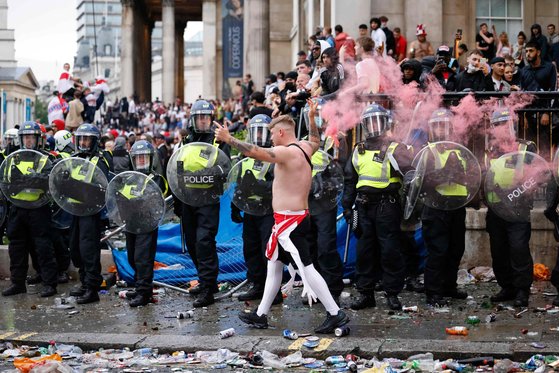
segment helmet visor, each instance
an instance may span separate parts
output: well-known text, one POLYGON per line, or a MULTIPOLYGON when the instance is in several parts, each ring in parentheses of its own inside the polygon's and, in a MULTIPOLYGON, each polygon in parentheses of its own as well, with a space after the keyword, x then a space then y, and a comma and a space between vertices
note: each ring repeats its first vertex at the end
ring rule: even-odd
POLYGON ((194 114, 193 117, 194 130, 198 133, 211 133, 212 117, 210 114, 194 114))
POLYGON ((88 153, 93 151, 97 138, 93 136, 77 135, 75 135, 78 149, 80 152, 84 152, 88 153))
POLYGON ((147 173, 151 171, 152 157, 150 154, 136 154, 132 156, 132 162, 134 170, 147 173))
POLYGON ((433 142, 450 140, 452 129, 451 122, 449 118, 440 118, 440 119, 429 121, 429 139, 433 142))
POLYGON ((38 140, 40 136, 32 134, 23 134, 21 137, 21 147, 24 149, 37 149, 38 147, 38 140))
POLYGON ((249 136, 250 142, 254 145, 261 147, 271 147, 271 138, 270 131, 267 125, 266 126, 262 125, 251 125, 250 127, 249 136))
POLYGON ((373 137, 377 137, 385 133, 389 128, 389 118, 384 115, 372 115, 362 119, 361 123, 364 134, 367 138, 373 137))
MULTIPOLYGON (((498 128, 503 128, 507 127, 508 129, 507 134, 511 136, 512 137, 516 138, 518 133, 518 121, 514 120, 512 117, 508 116, 504 117, 502 117, 497 120, 492 120, 490 125, 492 130, 496 130, 498 128)), ((504 135, 504 133, 500 131, 499 130, 499 134, 504 135)))

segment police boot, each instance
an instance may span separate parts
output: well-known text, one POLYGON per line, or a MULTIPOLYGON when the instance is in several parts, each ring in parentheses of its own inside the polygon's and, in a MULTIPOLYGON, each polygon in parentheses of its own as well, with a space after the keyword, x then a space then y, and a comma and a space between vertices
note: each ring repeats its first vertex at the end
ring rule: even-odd
POLYGON ((513 304, 516 307, 527 307, 529 303, 529 291, 523 290, 518 290, 513 304))
POLYGON ((337 314, 338 315, 334 315, 334 316, 327 312, 327 319, 318 327, 314 329, 315 333, 322 334, 326 334, 333 333, 335 329, 344 325, 348 323, 349 319, 345 313, 345 312, 340 309, 337 314))
POLYGON ((426 297, 426 304, 430 306, 437 307, 443 307, 447 305, 448 304, 447 302, 441 295, 437 294, 427 294, 426 297))
POLYGON ((67 272, 65 271, 61 271, 63 272, 59 272, 57 282, 58 280, 58 284, 62 284, 70 282, 69 281, 69 277, 67 272))
POLYGON ((423 284, 419 281, 417 277, 413 276, 415 277, 408 277, 406 281, 406 290, 419 293, 423 293, 425 290, 424 284, 423 284))
POLYGON ((376 302, 374 294, 365 294, 361 293, 357 299, 349 306, 353 310, 359 310, 367 308, 375 307, 376 306, 376 302))
POLYGON ((193 304, 194 307, 197 308, 205 307, 215 303, 215 299, 214 298, 213 293, 210 289, 204 288, 199 294, 193 304))
POLYGON ((135 307, 144 306, 152 302, 152 297, 149 295, 140 293, 136 293, 136 296, 131 300, 129 304, 131 307, 135 307))
POLYGON ((96 302, 98 302, 100 299, 97 291, 89 288, 87 288, 87 289, 83 295, 78 297, 76 301, 77 304, 86 304, 96 302))
POLYGON ((447 291, 443 294, 443 296, 448 297, 455 299, 467 299, 468 295, 465 291, 458 290, 457 288, 454 288, 447 291))
POLYGON ((490 297, 491 302, 500 302, 507 301, 515 299, 516 295, 516 293, 514 289, 508 288, 503 288, 496 294, 490 297))
POLYGON ((82 285, 74 287, 70 292, 70 296, 79 297, 83 296, 86 292, 87 290, 86 286, 82 284, 82 285))
POLYGON ((392 310, 400 310, 402 309, 402 305, 396 294, 385 294, 386 298, 388 307, 392 310))
POLYGON ((238 300, 240 301, 244 301, 261 299, 265 290, 262 287, 255 284, 252 284, 246 292, 242 293, 238 296, 238 300))
POLYGON ((32 285, 38 284, 42 282, 42 278, 41 278, 40 274, 35 274, 35 275, 27 277, 27 284, 32 285))
POLYGON ((40 293, 40 297, 46 298, 44 297, 49 297, 56 294, 57 292, 56 288, 52 286, 46 285, 46 287, 45 285, 40 293))
POLYGON ((24 284, 14 284, 12 283, 8 288, 3 291, 2 290, 2 295, 5 296, 10 296, 22 293, 26 293, 26 288, 24 284))
POLYGON ((267 315, 264 314, 260 316, 257 315, 257 311, 256 309, 251 312, 240 312, 238 316, 240 320, 247 324, 256 328, 263 329, 264 329, 268 328, 268 324, 267 315))

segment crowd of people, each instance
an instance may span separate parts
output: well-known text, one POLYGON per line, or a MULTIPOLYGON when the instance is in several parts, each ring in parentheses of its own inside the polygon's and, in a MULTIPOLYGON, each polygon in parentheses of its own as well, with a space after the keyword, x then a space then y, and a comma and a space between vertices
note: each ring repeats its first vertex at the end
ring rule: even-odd
MULTIPOLYGON (((358 294, 348 306, 355 310, 376 306, 375 291, 383 289, 389 309, 401 310, 400 291, 425 292, 427 305, 445 307, 450 299, 466 299, 467 293, 457 287, 456 276, 465 247, 465 205, 480 208, 479 184, 473 193, 465 179, 476 171, 463 149, 440 144, 448 140, 467 146, 467 137, 485 120, 486 147, 483 161, 484 175, 491 174, 505 191, 515 189, 508 166, 500 163, 501 156, 514 150, 529 158, 536 151, 534 143, 520 138, 516 110, 533 103, 529 98, 492 100, 480 104, 463 99, 455 110, 443 107, 443 92, 556 91, 559 38, 553 24, 547 27, 548 37, 543 36, 540 25, 532 25, 530 40, 521 32, 515 45, 511 46, 506 33, 489 32, 486 24, 480 24, 475 47, 462 44, 460 29, 452 45, 433 46, 427 39, 427 25, 417 25, 416 39, 408 44, 397 26, 391 31, 384 15, 359 26, 355 40, 339 25, 322 28, 308 38, 308 51, 299 51, 293 71, 270 74, 259 91, 248 74, 236 84, 231 98, 188 103, 139 102, 133 97, 108 100, 108 84, 100 78, 90 85, 71 76, 67 64, 49 106, 47 127, 28 121, 4 136, 4 169, 18 168, 18 159, 9 156, 18 148, 38 151, 54 164, 72 156, 94 163, 109 179, 132 169, 156 179, 163 195, 168 192, 167 176, 175 201, 175 213, 181 220, 181 239, 198 272, 199 285, 191 290, 194 308, 213 305, 219 271, 216 243, 223 185, 233 148, 242 155, 230 220, 243 225, 243 250, 250 287, 237 298, 242 301, 262 299, 257 309, 239 314, 242 321, 259 328, 268 328, 267 314, 272 306, 283 301, 281 286, 284 266, 288 265, 292 278, 283 290, 287 292, 297 273, 304 283, 304 303, 323 302, 328 317, 315 331, 328 334, 350 321, 340 305, 344 267, 337 248, 337 216, 339 195, 344 217, 358 238, 355 283, 358 294), (437 204, 416 207, 414 218, 402 219, 403 202, 415 178, 413 159, 422 148, 431 151, 425 161, 438 175, 432 187, 441 201, 464 201, 449 209, 437 204), (427 249, 424 283, 420 280, 419 251, 413 235, 421 229, 427 249), (362 96, 381 93, 392 97, 389 105, 362 96)), ((53 203, 38 204, 48 192, 42 183, 31 193, 11 179, 12 173, 4 173, 3 185, 13 185, 6 198, 11 202, 7 225, 13 284, 1 294, 8 296, 26 292, 27 256, 31 255, 38 275, 28 281, 43 282, 42 297, 55 295, 57 283, 66 282, 70 257, 80 273, 81 284, 71 292, 83 304, 98 301, 98 291, 102 281, 99 257, 103 215, 101 211, 85 216, 70 214, 67 226, 60 222, 64 212, 53 203), (36 234, 28 236, 30 226, 36 234)), ((530 251, 530 203, 511 220, 499 212, 504 202, 498 191, 485 191, 480 197, 488 207, 487 224, 494 270, 501 291, 490 298, 493 302, 511 301, 520 308, 528 305, 533 272, 530 251)), ((152 303, 153 273, 158 228, 146 232, 126 234, 128 259, 135 271, 136 289, 127 295, 133 307, 152 303)), ((557 190, 551 184, 546 187, 555 197, 546 210, 546 216, 557 224, 557 190)), ((51 172, 40 162, 31 162, 31 171, 20 170, 26 177, 51 172)), ((553 125, 551 107, 537 116, 540 126, 553 125)), ((140 202, 144 191, 132 186, 126 202, 140 202)), ((77 169, 76 180, 88 184, 87 173, 77 169)), ((559 288, 559 264, 552 275, 552 283, 559 288)), ((72 199, 89 198, 78 193, 72 199)))

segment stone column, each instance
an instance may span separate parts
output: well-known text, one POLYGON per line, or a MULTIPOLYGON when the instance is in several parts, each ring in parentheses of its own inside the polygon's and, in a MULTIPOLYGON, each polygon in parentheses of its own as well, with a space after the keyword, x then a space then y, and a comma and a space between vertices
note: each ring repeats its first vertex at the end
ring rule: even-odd
POLYGON ((162 37, 163 41, 162 52, 162 99, 165 104, 173 103, 175 99, 175 17, 175 0, 162 0, 162 20, 163 28, 162 37))
POLYGON ((135 0, 121 0, 122 6, 122 19, 121 30, 122 34, 121 39, 121 72, 120 74, 121 80, 120 97, 127 97, 135 93, 134 75, 135 69, 134 57, 135 49, 134 26, 135 0))
MULTIPOLYGON (((217 94, 217 88, 216 84, 217 80, 217 73, 216 69, 217 29, 216 25, 217 19, 217 7, 216 0, 203 0, 202 10, 203 32, 203 88, 202 97, 205 99, 215 99, 217 94)), ((246 2, 245 4, 245 11, 246 9, 246 2)))
POLYGON ((175 70, 175 88, 176 96, 182 100, 180 101, 184 101, 184 31, 186 26, 186 22, 177 22, 175 26, 175 53, 176 57, 175 70))
POLYGON ((256 89, 260 90, 264 83, 266 75, 269 75, 270 65, 270 34, 269 11, 269 0, 245 0, 244 7, 244 70, 245 74, 250 73, 255 84, 256 89))

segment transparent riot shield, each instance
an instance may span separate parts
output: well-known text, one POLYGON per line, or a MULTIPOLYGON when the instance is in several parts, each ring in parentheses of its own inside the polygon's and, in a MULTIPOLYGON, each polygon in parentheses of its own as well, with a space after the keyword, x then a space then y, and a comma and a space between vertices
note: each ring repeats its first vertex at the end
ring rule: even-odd
POLYGON ((556 185, 553 173, 548 164, 542 157, 534 153, 517 151, 505 154, 497 159, 490 160, 486 176, 484 187, 485 200, 488 206, 496 215, 509 222, 530 222, 530 213, 535 203, 542 202, 542 207, 550 206, 553 201, 553 192, 556 185))
POLYGON ((0 188, 7 199, 15 206, 28 209, 35 209, 43 206, 50 201, 49 186, 49 172, 52 167, 52 163, 47 155, 34 150, 23 149, 10 154, 2 163, 0 167, 0 188))
POLYGON ((412 180, 406 203, 405 215, 410 216, 413 208, 419 199, 424 205, 433 208, 448 211, 455 210, 465 206, 475 197, 479 190, 481 183, 481 169, 478 161, 471 151, 462 145, 447 140, 426 145, 416 156, 412 164, 416 170, 416 175, 412 180))
POLYGON ((214 204, 218 203, 224 191, 224 185, 231 167, 231 163, 229 157, 221 150, 217 147, 207 143, 195 142, 183 146, 176 151, 170 159, 167 168, 167 178, 171 190, 182 202, 188 205, 197 207, 214 204))
POLYGON ((344 176, 342 168, 338 163, 333 161, 331 156, 323 150, 319 150, 313 154, 312 161, 313 167, 311 189, 309 195, 309 210, 312 215, 317 215, 331 210, 336 208, 341 197, 344 185, 344 176))
POLYGON ((106 176, 100 168, 90 161, 82 158, 73 157, 64 159, 55 165, 51 172, 49 179, 49 186, 54 202, 65 211, 76 216, 91 216, 101 211, 105 205, 105 194, 108 183, 106 176))
POLYGON ((120 226, 125 226, 124 230, 129 233, 138 234, 148 233, 156 229, 162 223, 165 213, 165 199, 159 186, 150 174, 150 176, 134 171, 127 171, 117 175, 112 179, 107 188, 106 195, 106 202, 108 214, 110 219, 120 226))
POLYGON ((272 173, 273 165, 269 163, 255 160, 251 158, 244 158, 233 166, 228 176, 227 181, 228 186, 227 192, 230 197, 233 204, 241 210, 252 215, 261 216, 272 214, 272 173))

